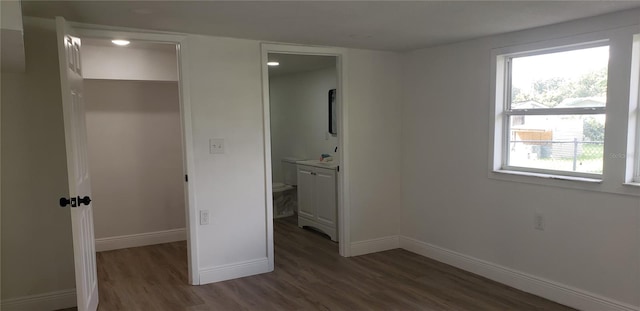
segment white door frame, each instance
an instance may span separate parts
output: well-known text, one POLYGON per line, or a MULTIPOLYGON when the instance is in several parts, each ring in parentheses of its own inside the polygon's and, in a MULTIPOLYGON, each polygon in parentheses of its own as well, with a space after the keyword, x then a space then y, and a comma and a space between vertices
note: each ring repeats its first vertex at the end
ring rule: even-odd
POLYGON ((197 215, 194 180, 195 175, 193 138, 188 65, 188 55, 187 36, 182 34, 147 32, 143 30, 132 30, 124 28, 76 23, 70 23, 82 38, 95 38, 112 39, 117 38, 152 42, 176 44, 177 48, 178 76, 181 121, 182 129, 183 165, 186 175, 191 177, 185 184, 185 202, 188 260, 188 267, 189 285, 200 285, 198 258, 197 215))
POLYGON ((266 202, 267 211, 266 215, 267 233, 267 254, 270 272, 274 269, 273 217, 271 145, 270 110, 269 87, 269 79, 267 62, 269 53, 329 56, 335 56, 337 60, 336 66, 338 78, 337 104, 340 108, 338 118, 338 130, 339 144, 338 149, 339 161, 338 184, 338 222, 339 248, 340 256, 350 257, 350 216, 348 182, 349 178, 347 121, 348 106, 345 101, 347 89, 346 84, 346 68, 347 54, 346 49, 341 48, 308 46, 271 43, 261 43, 261 50, 262 83, 263 105, 264 145, 265 170, 266 202))

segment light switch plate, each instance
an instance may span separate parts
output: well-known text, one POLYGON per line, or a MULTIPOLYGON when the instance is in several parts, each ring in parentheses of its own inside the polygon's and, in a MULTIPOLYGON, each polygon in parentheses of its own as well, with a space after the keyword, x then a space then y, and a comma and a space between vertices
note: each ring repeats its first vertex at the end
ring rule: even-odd
POLYGON ((210 154, 223 154, 225 153, 224 148, 224 139, 213 139, 213 138, 209 140, 210 144, 210 154))

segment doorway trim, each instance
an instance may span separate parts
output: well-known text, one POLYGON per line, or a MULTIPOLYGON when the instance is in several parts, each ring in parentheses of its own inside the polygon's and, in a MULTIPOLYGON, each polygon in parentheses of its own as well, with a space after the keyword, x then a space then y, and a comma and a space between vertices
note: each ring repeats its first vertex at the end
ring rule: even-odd
POLYGON ((348 105, 345 101, 347 92, 347 75, 346 71, 347 55, 347 50, 343 48, 309 46, 272 43, 261 43, 261 50, 262 89, 263 101, 264 150, 265 166, 265 184, 266 194, 265 198, 266 208, 267 242, 267 252, 269 271, 274 271, 273 211, 272 175, 271 154, 271 133, 269 87, 269 78, 267 62, 269 53, 290 54, 320 56, 336 56, 337 82, 337 103, 339 107, 338 126, 339 143, 338 147, 339 163, 337 195, 339 250, 340 255, 344 257, 350 257, 350 227, 349 184, 348 145, 348 105))
POLYGON ((187 242, 188 266, 188 283, 195 286, 200 284, 199 272, 197 224, 197 211, 194 180, 195 172, 195 165, 190 94, 188 63, 189 65, 187 35, 169 33, 147 32, 143 30, 131 30, 125 28, 77 23, 70 23, 81 38, 113 39, 117 37, 141 41, 175 44, 177 49, 178 80, 182 138, 183 166, 186 176, 192 176, 184 182, 187 242))

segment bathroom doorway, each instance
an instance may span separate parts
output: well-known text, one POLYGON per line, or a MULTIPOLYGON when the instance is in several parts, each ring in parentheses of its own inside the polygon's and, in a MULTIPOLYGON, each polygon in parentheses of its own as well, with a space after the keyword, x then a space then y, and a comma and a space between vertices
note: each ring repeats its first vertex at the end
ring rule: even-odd
POLYGON ((281 242, 283 229, 289 237, 297 232, 306 236, 313 232, 315 241, 332 244, 335 252, 348 257, 348 222, 344 198, 345 160, 343 87, 342 70, 343 53, 341 49, 319 48, 264 44, 263 49, 263 81, 265 132, 265 152, 267 177, 268 251, 269 263, 273 268, 274 254, 274 226, 281 242))

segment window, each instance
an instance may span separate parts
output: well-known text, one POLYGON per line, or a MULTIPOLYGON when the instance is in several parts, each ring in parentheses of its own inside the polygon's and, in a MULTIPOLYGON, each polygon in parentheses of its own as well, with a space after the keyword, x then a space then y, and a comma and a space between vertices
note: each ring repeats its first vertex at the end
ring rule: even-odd
POLYGON ((497 169, 504 170, 601 179, 603 170, 605 119, 607 100, 609 46, 601 42, 575 46, 533 51, 528 51, 498 56, 499 77, 496 81, 497 91, 502 96, 496 96, 496 117, 501 121, 495 123, 500 139, 495 142, 501 145, 495 156, 499 157, 497 169))

